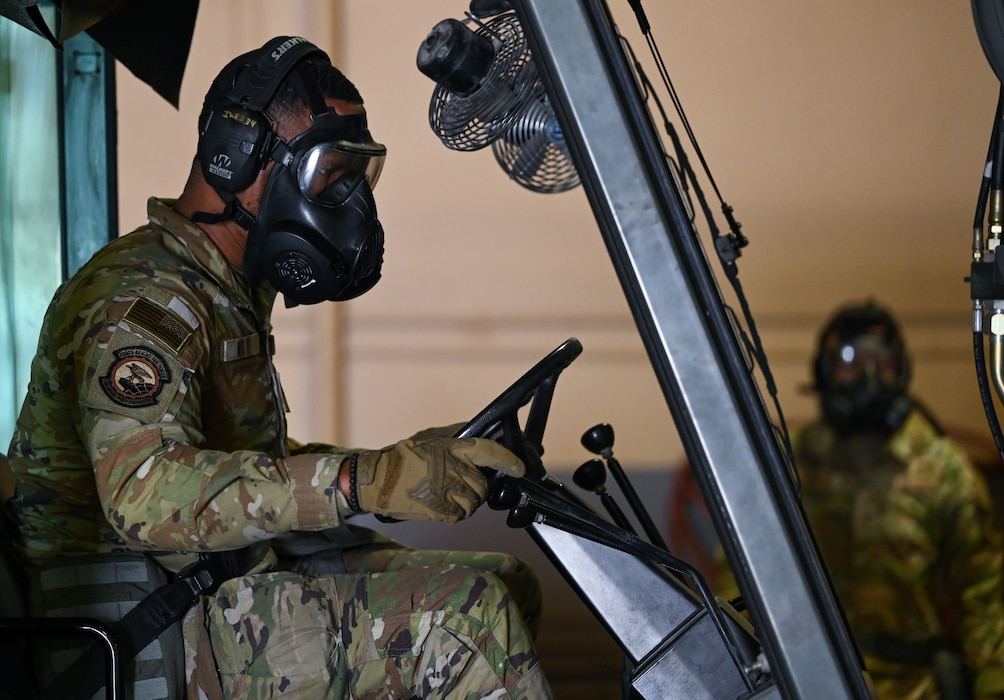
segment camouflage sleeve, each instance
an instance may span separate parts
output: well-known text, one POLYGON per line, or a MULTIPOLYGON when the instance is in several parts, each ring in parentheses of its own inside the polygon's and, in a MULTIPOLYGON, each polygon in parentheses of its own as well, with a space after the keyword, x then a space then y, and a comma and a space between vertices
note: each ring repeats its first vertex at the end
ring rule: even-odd
POLYGON ((130 418, 88 410, 86 420, 93 423, 89 445, 102 504, 108 519, 127 541, 161 550, 188 551, 234 548, 289 531, 323 529, 339 525, 341 505, 335 486, 341 455, 325 454, 292 456, 282 461, 256 451, 223 452, 199 448, 189 442, 189 431, 175 423, 141 424, 130 418))
MULTIPOLYGON (((207 339, 197 331, 197 320, 186 319, 183 308, 174 320, 196 331, 181 350, 148 333, 142 323, 129 324, 128 309, 135 299, 118 299, 101 323, 79 347, 75 365, 81 390, 78 429, 86 440, 103 509, 111 525, 131 544, 171 551, 192 551, 234 548, 292 530, 318 530, 338 525, 347 506, 337 489, 337 473, 344 455, 336 452, 295 455, 282 460, 254 450, 232 452, 204 449, 200 396, 203 380, 198 364, 208 351, 207 339)), ((168 304, 157 306, 162 313, 168 304)))
POLYGON ((294 439, 286 437, 286 450, 288 455, 304 455, 324 453, 339 452, 349 454, 358 450, 342 447, 337 447, 330 444, 317 442, 301 443, 294 439))
POLYGON ((941 463, 939 478, 928 481, 928 488, 940 491, 935 501, 941 503, 940 524, 931 525, 941 529, 941 555, 945 559, 938 568, 948 580, 934 583, 935 587, 952 598, 947 604, 957 611, 958 632, 967 666, 973 674, 974 695, 997 697, 1004 693, 1004 601, 1002 597, 1002 561, 1001 536, 993 522, 991 504, 986 484, 977 470, 972 467, 964 455, 945 440, 938 440, 924 458, 934 463, 941 463))

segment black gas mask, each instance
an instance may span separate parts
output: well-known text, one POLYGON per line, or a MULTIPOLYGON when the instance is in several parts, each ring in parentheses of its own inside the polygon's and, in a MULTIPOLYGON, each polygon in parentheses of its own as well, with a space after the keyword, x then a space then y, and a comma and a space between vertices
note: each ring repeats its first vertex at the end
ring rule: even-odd
POLYGON ((381 171, 386 149, 371 140, 364 115, 339 115, 331 111, 314 115, 313 125, 286 145, 280 143, 272 153, 275 165, 269 177, 255 222, 250 227, 243 271, 253 285, 265 278, 284 296, 287 306, 352 299, 371 289, 380 278, 384 245, 383 230, 378 218, 372 191, 381 171))
POLYGON ((872 368, 866 368, 854 378, 839 384, 832 383, 820 391, 820 404, 825 420, 840 432, 846 434, 889 434, 901 425, 909 412, 912 403, 900 383, 883 379, 872 368))
POLYGON ((888 314, 872 305, 843 310, 824 330, 815 364, 816 389, 819 393, 820 407, 826 421, 839 432, 845 434, 890 434, 903 424, 914 403, 907 393, 910 372, 909 365, 897 328, 888 314))

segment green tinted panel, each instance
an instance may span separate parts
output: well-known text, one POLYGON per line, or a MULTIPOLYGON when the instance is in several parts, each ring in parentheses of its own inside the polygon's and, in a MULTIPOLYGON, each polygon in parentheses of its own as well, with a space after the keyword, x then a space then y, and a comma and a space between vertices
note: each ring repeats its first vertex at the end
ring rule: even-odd
POLYGON ((3 20, 0 24, 0 448, 5 451, 28 382, 30 362, 34 352, 43 314, 62 277, 59 183, 58 124, 56 50, 43 38, 11 21, 3 20))

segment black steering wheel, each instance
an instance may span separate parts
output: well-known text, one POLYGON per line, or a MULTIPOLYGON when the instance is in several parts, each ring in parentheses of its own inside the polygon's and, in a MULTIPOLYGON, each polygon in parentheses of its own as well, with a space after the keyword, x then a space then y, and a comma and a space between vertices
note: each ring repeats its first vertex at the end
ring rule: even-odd
POLYGON ((455 437, 461 438, 480 437, 496 439, 520 458, 527 467, 526 479, 539 480, 546 475, 540 458, 543 453, 543 436, 557 379, 560 374, 582 351, 582 344, 575 338, 570 338, 537 363, 472 419, 455 437), (532 401, 524 426, 520 427, 518 411, 532 401))

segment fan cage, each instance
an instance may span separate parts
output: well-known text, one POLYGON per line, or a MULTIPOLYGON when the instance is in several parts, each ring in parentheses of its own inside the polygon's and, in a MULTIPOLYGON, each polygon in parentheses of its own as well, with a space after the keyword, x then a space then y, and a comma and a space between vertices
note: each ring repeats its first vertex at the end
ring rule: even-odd
POLYGON ((483 22, 479 21, 475 33, 489 39, 495 49, 495 60, 478 89, 468 95, 457 94, 439 85, 434 89, 429 110, 429 122, 433 131, 447 148, 462 151, 472 151, 484 148, 508 131, 527 106, 544 91, 520 25, 514 12, 507 12, 483 22))
POLYGON ((498 163, 513 180, 530 190, 541 193, 560 193, 577 187, 580 183, 578 173, 567 152, 563 135, 554 113, 546 96, 542 93, 534 103, 530 105, 508 132, 492 143, 492 149, 498 163))

